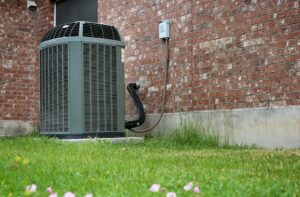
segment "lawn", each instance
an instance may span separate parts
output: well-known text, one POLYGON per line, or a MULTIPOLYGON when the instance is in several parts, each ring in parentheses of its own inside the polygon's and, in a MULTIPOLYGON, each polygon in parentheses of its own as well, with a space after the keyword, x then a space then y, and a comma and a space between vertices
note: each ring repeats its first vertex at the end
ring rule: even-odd
POLYGON ((95 196, 166 196, 166 192, 153 193, 148 190, 152 184, 158 183, 168 191, 176 192, 178 196, 201 196, 191 191, 184 191, 183 186, 192 181, 194 185, 199 185, 202 196, 296 196, 300 194, 300 150, 271 150, 248 148, 229 148, 192 146, 167 144, 163 141, 150 139, 143 144, 110 144, 97 142, 79 143, 62 142, 53 139, 30 137, 0 139, 0 196, 24 196, 26 185, 37 184, 37 191, 30 196, 48 196, 45 188, 50 187, 61 196, 67 191, 71 191, 79 197, 91 192, 95 196))

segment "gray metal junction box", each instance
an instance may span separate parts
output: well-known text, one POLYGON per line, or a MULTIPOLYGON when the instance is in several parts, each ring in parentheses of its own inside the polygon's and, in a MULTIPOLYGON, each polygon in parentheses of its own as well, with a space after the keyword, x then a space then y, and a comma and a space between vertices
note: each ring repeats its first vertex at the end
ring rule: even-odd
POLYGON ((125 46, 116 28, 112 26, 88 22, 83 22, 79 21, 58 26, 51 29, 43 36, 40 46, 40 130, 42 135, 61 137, 78 137, 97 136, 101 137, 110 136, 123 136, 125 123, 124 116, 124 66, 121 60, 121 49, 125 46))

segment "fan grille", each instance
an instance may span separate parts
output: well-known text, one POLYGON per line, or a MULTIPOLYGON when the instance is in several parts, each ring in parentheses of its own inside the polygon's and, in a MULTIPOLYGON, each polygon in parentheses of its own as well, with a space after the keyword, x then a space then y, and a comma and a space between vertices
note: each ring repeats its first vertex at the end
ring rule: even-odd
MULTIPOLYGON (((120 35, 119 34, 116 28, 112 26, 94 23, 89 23, 85 22, 82 26, 82 32, 84 37, 88 37, 99 38, 114 40, 121 41, 120 35)), ((57 38, 64 37, 74 37, 79 36, 80 28, 80 22, 75 22, 73 23, 69 23, 57 26, 48 31, 42 38, 41 42, 43 42, 57 38)))

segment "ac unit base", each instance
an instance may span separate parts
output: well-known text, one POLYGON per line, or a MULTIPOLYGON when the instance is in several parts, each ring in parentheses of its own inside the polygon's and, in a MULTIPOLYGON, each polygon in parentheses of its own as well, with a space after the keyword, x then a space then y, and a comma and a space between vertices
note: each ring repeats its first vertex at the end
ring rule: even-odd
POLYGON ((125 137, 125 133, 123 132, 100 132, 98 133, 93 133, 75 134, 42 134, 42 136, 51 137, 53 137, 61 139, 74 139, 91 138, 96 138, 94 137, 101 138, 112 138, 125 137))

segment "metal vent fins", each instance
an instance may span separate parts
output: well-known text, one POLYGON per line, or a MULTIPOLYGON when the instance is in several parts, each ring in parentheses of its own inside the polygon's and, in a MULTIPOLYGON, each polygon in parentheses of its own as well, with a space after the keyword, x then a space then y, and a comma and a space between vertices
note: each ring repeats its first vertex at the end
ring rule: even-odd
POLYGON ((57 26, 58 27, 53 28, 46 33, 43 37, 41 41, 42 42, 56 38, 62 37, 79 36, 79 31, 80 23, 78 22, 74 23, 69 23, 57 26))
POLYGON ((69 70, 68 65, 69 63, 68 56, 69 58, 68 51, 69 48, 67 44, 58 44, 60 45, 55 45, 45 48, 40 51, 40 55, 41 67, 40 71, 41 81, 40 85, 41 91, 40 99, 40 104, 41 132, 69 132, 69 117, 68 96, 69 88, 68 84, 69 82, 69 78, 68 74, 69 70))
POLYGON ((83 26, 83 36, 86 37, 102 38, 105 39, 116 40, 121 41, 120 36, 118 32, 115 27, 101 24, 91 23, 84 23, 83 26))
POLYGON ((57 38, 64 37, 74 37, 79 36, 80 28, 82 28, 83 37, 101 38, 106 39, 121 41, 120 35, 119 34, 116 28, 112 26, 93 23, 86 23, 86 22, 82 24, 82 27, 80 27, 80 22, 75 22, 73 23, 69 23, 57 26, 48 31, 43 37, 41 41, 42 42, 43 42, 57 38))

